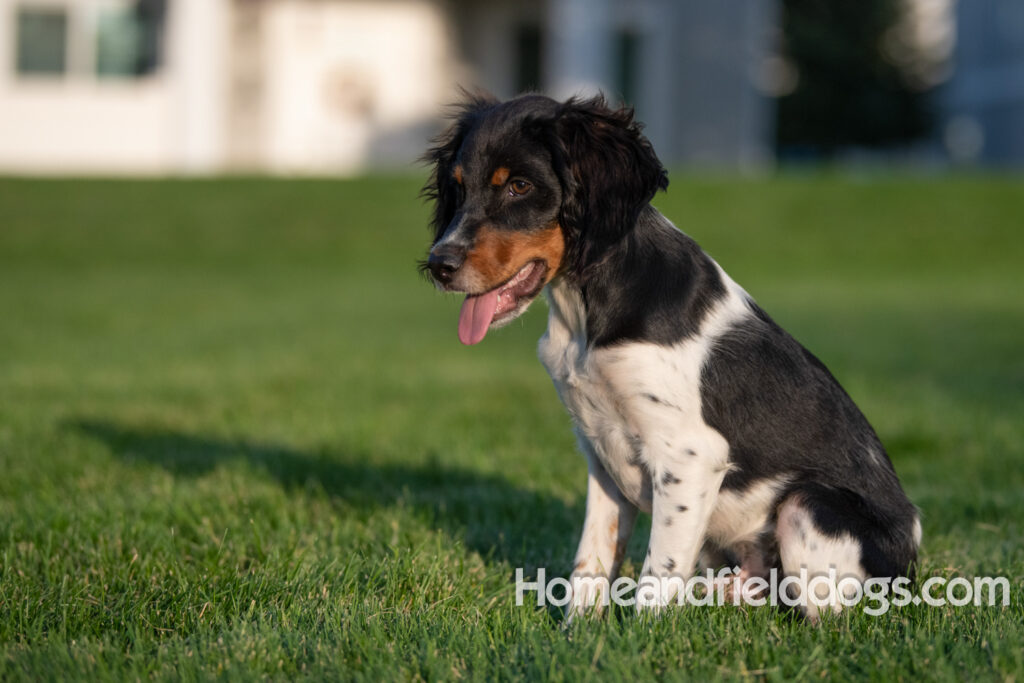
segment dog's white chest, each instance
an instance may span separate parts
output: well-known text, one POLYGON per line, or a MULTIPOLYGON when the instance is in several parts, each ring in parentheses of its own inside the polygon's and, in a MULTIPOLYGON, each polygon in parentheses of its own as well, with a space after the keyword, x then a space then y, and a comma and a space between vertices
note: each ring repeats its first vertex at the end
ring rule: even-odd
POLYGON ((652 478, 666 471, 681 471, 674 464, 695 459, 701 463, 700 469, 714 479, 714 472, 724 472, 728 459, 728 445, 722 436, 705 422, 701 413, 700 376, 713 340, 744 310, 730 298, 708 316, 699 336, 669 348, 649 343, 624 344, 595 350, 587 347, 583 304, 569 287, 555 287, 548 288, 551 313, 547 332, 539 342, 539 356, 551 376, 560 397, 573 418, 582 448, 590 448, 625 496, 642 510, 650 511, 652 478))
POLYGON ((539 354, 552 379, 560 398, 573 418, 581 448, 592 450, 624 495, 639 508, 649 511, 651 504, 650 477, 640 456, 641 447, 636 428, 628 423, 622 408, 627 397, 619 395, 608 381, 596 355, 588 350, 583 338, 563 338, 549 330, 539 344, 539 354))

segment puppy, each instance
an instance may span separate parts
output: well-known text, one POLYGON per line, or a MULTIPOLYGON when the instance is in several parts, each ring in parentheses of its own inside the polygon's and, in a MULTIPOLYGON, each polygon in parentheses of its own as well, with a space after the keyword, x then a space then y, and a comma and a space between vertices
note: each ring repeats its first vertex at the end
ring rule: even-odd
MULTIPOLYGON (((691 576, 700 557, 703 564, 738 563, 741 578, 766 577, 774 567, 784 576, 834 576, 831 580, 912 577, 921 535, 918 513, 903 491, 884 448, 871 426, 823 364, 776 324, 698 245, 649 204, 656 192, 668 188, 667 174, 629 110, 611 110, 602 98, 561 102, 530 94, 507 102, 471 97, 426 156, 434 170, 424 192, 433 202, 433 243, 425 267, 441 290, 465 293, 457 333, 463 344, 478 344, 488 332, 518 317, 543 290, 549 303, 548 329, 539 342, 539 355, 574 422, 579 445, 588 462, 586 513, 575 562, 570 616, 604 604, 608 585, 581 578, 614 580, 639 510, 653 515, 650 540, 640 579, 691 576)), ((659 582, 663 588, 637 592, 638 608, 658 608, 676 597, 659 582)), ((803 612, 814 620, 823 606, 807 600, 803 612)), ((841 602, 833 591, 823 605, 838 611, 841 602)))

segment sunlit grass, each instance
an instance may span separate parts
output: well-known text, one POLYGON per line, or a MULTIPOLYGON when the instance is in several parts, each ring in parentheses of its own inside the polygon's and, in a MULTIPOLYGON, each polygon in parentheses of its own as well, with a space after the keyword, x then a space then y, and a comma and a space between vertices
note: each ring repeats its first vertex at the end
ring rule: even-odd
MULTIPOLYGON (((826 627, 813 628, 771 610, 691 608, 652 621, 622 611, 564 632, 556 611, 514 607, 514 568, 567 575, 581 522, 586 467, 574 448, 569 422, 534 354, 546 313, 539 303, 524 320, 468 349, 456 342, 457 301, 436 293, 415 271, 427 241, 425 208, 417 199, 418 177, 346 181, 0 181, 0 679, 275 677, 449 678, 635 676, 810 678, 1009 678, 1021 676, 1024 473, 1024 184, 1012 179, 804 178, 737 180, 678 177, 655 205, 697 240, 772 314, 830 366, 879 430, 911 497, 923 509, 925 575, 1008 575, 1014 588, 1010 608, 906 608, 875 619, 853 610, 826 627)), ((631 552, 639 561, 647 534, 642 521, 631 552)))

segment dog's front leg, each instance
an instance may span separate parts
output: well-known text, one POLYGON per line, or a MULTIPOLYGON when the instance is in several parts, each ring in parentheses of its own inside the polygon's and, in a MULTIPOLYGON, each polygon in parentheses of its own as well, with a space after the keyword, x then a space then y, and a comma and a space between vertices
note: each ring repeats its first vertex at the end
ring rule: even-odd
POLYGON ((624 496, 598 459, 589 443, 584 438, 580 438, 580 445, 588 461, 588 482, 585 519, 571 578, 572 598, 567 606, 566 616, 569 621, 591 609, 599 613, 610 599, 610 585, 615 579, 634 525, 638 509, 624 496))
POLYGON ((652 516, 650 542, 637 590, 636 605, 638 610, 657 609, 674 601, 681 602, 686 581, 691 577, 697 557, 704 542, 708 521, 715 504, 725 469, 693 449, 684 449, 682 457, 663 455, 647 458, 652 478, 652 516))

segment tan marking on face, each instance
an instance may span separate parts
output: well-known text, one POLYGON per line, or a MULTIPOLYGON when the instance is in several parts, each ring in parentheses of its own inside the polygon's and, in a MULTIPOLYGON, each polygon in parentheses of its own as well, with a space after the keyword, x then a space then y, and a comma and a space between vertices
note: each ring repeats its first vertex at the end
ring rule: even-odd
POLYGON ((453 176, 456 182, 461 185, 463 184, 463 167, 460 165, 456 165, 453 170, 453 176))
POLYGON ((531 260, 542 259, 548 268, 544 281, 545 285, 553 279, 560 269, 565 249, 564 237, 560 226, 556 222, 545 228, 532 232, 512 232, 498 230, 485 226, 478 230, 474 246, 467 255, 466 264, 478 273, 486 291, 495 287, 512 277, 531 260))
POLYGON ((510 173, 509 169, 505 167, 499 167, 494 172, 491 178, 491 185, 496 186, 503 186, 509 177, 510 173))

